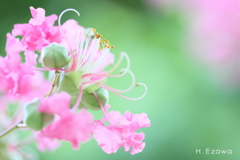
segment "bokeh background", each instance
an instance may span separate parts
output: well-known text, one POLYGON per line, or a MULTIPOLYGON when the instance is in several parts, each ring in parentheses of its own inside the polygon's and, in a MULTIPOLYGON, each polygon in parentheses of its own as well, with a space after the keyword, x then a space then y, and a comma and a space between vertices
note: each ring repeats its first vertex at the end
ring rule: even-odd
MULTIPOLYGON (((131 69, 135 74, 139 82, 144 82, 148 87, 148 95, 139 101, 132 101, 110 94, 111 110, 118 110, 123 113, 128 110, 134 113, 147 113, 151 121, 151 127, 140 130, 146 134, 146 146, 143 152, 133 156, 121 149, 117 153, 108 155, 101 150, 94 139, 80 146, 80 150, 72 150, 70 143, 63 143, 62 147, 53 152, 38 153, 41 160, 81 160, 93 160, 97 159, 112 160, 193 160, 233 160, 240 159, 240 87, 238 59, 240 54, 238 34, 240 27, 235 26, 236 32, 229 34, 227 28, 232 31, 231 27, 221 27, 231 21, 240 24, 237 9, 231 10, 226 4, 235 0, 212 0, 212 4, 205 0, 202 6, 207 3, 209 10, 205 10, 198 4, 192 4, 193 1, 183 0, 98 0, 43 0, 39 1, 25 0, 20 1, 14 0, 1 0, 0 11, 0 55, 5 55, 6 32, 11 32, 15 23, 27 23, 31 17, 29 7, 43 7, 46 11, 46 15, 57 14, 68 8, 74 8, 82 14, 79 18, 74 12, 67 12, 63 17, 62 22, 68 19, 76 19, 83 27, 93 27, 116 47, 111 51, 118 57, 119 52, 124 51, 129 54, 131 61, 131 69), (212 155, 196 154, 196 149, 204 150, 207 148, 225 150, 231 149, 233 153, 229 155, 217 154, 212 155), (222 7, 222 10, 216 10, 213 14, 210 6, 222 7), (222 53, 215 51, 227 50, 224 56, 217 56, 222 53), (228 42, 235 45, 223 45, 228 42), (220 6, 221 2, 227 3, 220 6), (234 58, 229 58, 234 53, 234 58)), ((126 88, 130 83, 130 78, 127 76, 120 79, 109 78, 108 84, 117 88, 126 88)), ((139 97, 143 92, 143 88, 137 87, 125 95, 131 97, 139 97)), ((102 116, 100 112, 93 112, 98 119, 102 116)))

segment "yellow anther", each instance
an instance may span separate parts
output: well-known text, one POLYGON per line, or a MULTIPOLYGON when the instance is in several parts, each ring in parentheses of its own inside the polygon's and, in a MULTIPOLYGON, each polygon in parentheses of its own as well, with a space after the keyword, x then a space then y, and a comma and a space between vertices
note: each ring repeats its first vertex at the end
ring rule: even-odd
POLYGON ((114 49, 114 46, 112 45, 109 47, 112 49, 114 49))
POLYGON ((108 40, 104 39, 104 40, 107 44, 111 44, 110 43, 108 40))
POLYGON ((103 36, 100 34, 96 33, 95 35, 97 39, 101 38, 103 36))
POLYGON ((96 29, 95 28, 91 28, 94 33, 96 33, 96 29))
POLYGON ((100 45, 102 45, 101 41, 99 44, 100 45))

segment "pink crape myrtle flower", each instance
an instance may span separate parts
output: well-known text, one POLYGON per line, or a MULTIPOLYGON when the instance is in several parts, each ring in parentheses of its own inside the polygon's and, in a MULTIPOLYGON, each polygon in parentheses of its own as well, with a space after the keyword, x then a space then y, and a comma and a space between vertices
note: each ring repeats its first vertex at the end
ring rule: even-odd
POLYGON ((41 8, 34 9, 33 7, 30 7, 31 13, 33 18, 29 19, 29 24, 15 24, 12 33, 15 36, 23 36, 21 42, 23 46, 23 51, 25 51, 25 56, 26 62, 30 65, 35 65, 37 56, 34 52, 35 50, 40 51, 45 46, 53 42, 61 42, 62 38, 62 37, 57 26, 53 26, 55 21, 57 20, 57 16, 56 15, 52 15, 47 17, 45 17, 45 10, 41 8))
POLYGON ((42 112, 53 114, 56 114, 62 117, 69 112, 70 100, 71 96, 68 93, 64 92, 60 92, 62 93, 55 94, 51 96, 46 99, 44 98, 41 99, 41 105, 39 107, 39 111, 42 112), (59 106, 55 107, 56 103, 59 106))
POLYGON ((35 9, 32 7, 30 7, 30 9, 33 19, 32 17, 29 21, 30 24, 35 25, 42 25, 42 24, 45 20, 45 10, 43 8, 39 8, 35 9))
MULTIPOLYGON (((41 8, 34 9, 30 7, 32 17, 29 21, 29 24, 15 24, 12 34, 7 34, 7 43, 6 47, 7 55, 5 58, 0 57, 0 79, 1 91, 6 95, 11 95, 20 98, 27 97, 29 101, 35 98, 38 98, 24 105, 24 118, 19 121, 15 127, 28 127, 38 131, 35 137, 37 141, 37 146, 40 151, 50 150, 52 151, 59 147, 58 140, 64 140, 70 142, 75 150, 79 148, 80 144, 90 140, 92 135, 97 141, 100 147, 107 153, 115 153, 121 146, 132 154, 141 153, 145 146, 143 140, 145 136, 143 132, 137 133, 138 128, 150 127, 150 121, 145 113, 138 114, 134 114, 127 111, 122 115, 116 111, 106 112, 110 105, 107 104, 109 99, 108 91, 127 99, 134 100, 142 99, 147 92, 147 88, 145 84, 141 83, 136 83, 136 79, 130 68, 130 59, 126 53, 121 52, 118 60, 114 66, 114 56, 111 52, 114 46, 93 28, 85 28, 81 26, 74 20, 68 20, 62 26, 60 21, 63 14, 67 11, 73 11, 80 15, 75 9, 67 9, 60 14, 58 21, 58 26, 53 26, 57 16, 55 15, 45 17, 45 10, 41 8), (129 74, 131 78, 131 84, 127 89, 123 90, 113 88, 105 84, 107 77, 120 77, 129 74), (138 85, 142 85, 145 90, 143 95, 137 98, 129 98, 119 94, 128 92, 138 85), (35 70, 54 71, 54 76, 51 85, 42 80, 42 76, 35 70), (103 110, 104 118, 94 121, 93 116, 86 109, 103 110), (37 56, 34 51, 42 52, 41 57, 43 69, 35 67, 37 56), (111 75, 118 69, 124 58, 128 61, 126 68, 120 70, 119 74, 111 75), (19 52, 24 51, 26 63, 21 63, 21 58, 19 52), (106 72, 105 68, 111 64, 113 68, 106 72), (110 124, 106 127, 103 122, 107 120, 110 124), (13 36, 22 36, 21 41, 13 36)), ((6 135, 0 133, 0 137, 6 135)), ((7 105, 2 103, 3 108, 7 105)))
POLYGON ((4 57, 0 57, 0 91, 2 91, 5 95, 13 96, 19 99, 27 101, 27 100, 31 100, 36 97, 45 95, 50 85, 43 77, 42 74, 35 71, 27 65, 23 63, 21 63, 20 53, 22 48, 22 45, 19 40, 10 34, 8 32, 7 36, 7 40, 6 47, 7 56, 3 58, 4 57))
POLYGON ((55 139, 64 140, 71 142, 73 146, 76 150, 81 142, 85 142, 90 139, 90 135, 92 127, 91 123, 93 118, 92 115, 85 110, 83 109, 76 113, 69 109, 70 103, 70 95, 64 92, 62 92, 51 96, 46 99, 42 99, 41 104, 39 107, 39 111, 42 112, 53 114, 57 114, 59 116, 55 121, 45 128, 40 132, 39 137, 46 137, 52 139, 57 138, 55 139))
POLYGON ((112 111, 108 113, 107 112, 108 119, 104 118, 100 120, 95 121, 95 127, 93 130, 93 136, 96 140, 97 141, 99 146, 108 154, 117 152, 117 151, 120 147, 124 147, 125 151, 129 151, 132 146, 132 149, 130 153, 134 155, 135 154, 140 152, 144 149, 145 145, 145 143, 141 141, 143 140, 145 136, 143 132, 138 133, 134 133, 137 129, 150 126, 150 121, 145 113, 137 114, 135 114, 135 115, 128 111, 126 111, 124 115, 121 115, 120 112, 116 111, 112 111), (103 121, 107 121, 110 120, 110 126, 105 126, 103 121))
MULTIPOLYGON (((78 24, 75 20, 67 20, 61 27, 64 33, 64 38, 61 44, 67 47, 71 56, 73 57, 72 61, 66 66, 67 72, 76 71, 82 71, 83 76, 81 81, 84 89, 91 84, 84 83, 96 78, 98 80, 103 79, 109 75, 102 71, 108 66, 114 63, 114 55, 109 51, 113 47, 110 42, 102 38, 102 35, 98 34, 95 29, 91 28, 84 28, 78 24)), ((61 14, 60 16, 59 18, 61 18, 61 14)))

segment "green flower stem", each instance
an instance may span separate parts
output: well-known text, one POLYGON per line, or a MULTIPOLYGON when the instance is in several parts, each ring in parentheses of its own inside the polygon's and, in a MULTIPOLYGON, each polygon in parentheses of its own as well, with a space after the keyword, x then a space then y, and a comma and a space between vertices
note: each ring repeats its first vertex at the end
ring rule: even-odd
MULTIPOLYGON (((4 131, 0 133, 0 139, 2 138, 13 131, 18 128, 22 128, 23 127, 18 126, 20 127, 17 126, 22 123, 23 123, 23 119, 19 121, 4 131)), ((55 71, 55 73, 52 83, 51 88, 48 94, 46 95, 48 96, 52 95, 54 89, 58 81, 60 76, 60 72, 59 71, 55 71)))
POLYGON ((61 73, 59 71, 55 71, 55 73, 52 83, 50 90, 48 94, 48 96, 52 95, 52 94, 57 83, 59 79, 60 75, 59 73, 61 73))
POLYGON ((0 138, 4 138, 3 137, 11 132, 16 129, 19 128, 18 125, 18 124, 23 123, 23 120, 21 120, 19 121, 4 131, 0 133, 0 138))

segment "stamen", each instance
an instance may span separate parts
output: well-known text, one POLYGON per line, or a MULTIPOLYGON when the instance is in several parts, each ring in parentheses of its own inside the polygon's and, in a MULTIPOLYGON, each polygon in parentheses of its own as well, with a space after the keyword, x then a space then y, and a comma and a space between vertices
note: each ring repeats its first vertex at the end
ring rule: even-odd
POLYGON ((110 43, 108 40, 104 39, 103 41, 107 43, 107 44, 111 44, 110 43))
POLYGON ((110 90, 106 88, 101 86, 101 88, 104 88, 117 95, 123 98, 131 100, 137 100, 141 99, 146 95, 147 91, 147 86, 143 83, 136 83, 136 86, 143 85, 145 89, 145 90, 143 95, 137 98, 132 98, 126 97, 112 90, 110 90))
POLYGON ((105 112, 105 108, 103 107, 101 102, 97 94, 95 93, 97 92, 93 92, 93 93, 97 100, 101 108, 105 118, 106 118, 108 122, 112 125, 114 123, 111 123, 111 121, 108 116, 106 110, 105 112))
POLYGON ((120 55, 120 57, 118 61, 114 67, 109 71, 108 70, 108 74, 110 74, 114 72, 119 66, 121 63, 123 59, 123 57, 124 55, 127 61, 127 66, 125 72, 122 73, 121 76, 125 75, 128 71, 130 67, 130 59, 128 55, 124 52, 121 52, 120 55))
POLYGON ((116 92, 118 91, 114 91, 116 90, 104 84, 99 82, 90 81, 88 82, 83 83, 83 85, 89 83, 93 83, 102 85, 99 87, 106 89, 111 92, 123 98, 131 100, 137 100, 141 99, 146 95, 147 91, 147 86, 143 83, 137 83, 135 84, 136 86, 143 85, 145 89, 144 94, 141 96, 137 98, 132 98, 126 97, 118 93, 116 92))
POLYGON ((74 65, 75 67, 76 59, 75 61, 73 51, 69 42, 65 36, 65 35, 61 26, 61 19, 64 13, 68 12, 69 11, 73 11, 78 14, 79 17, 80 15, 80 14, 77 10, 70 8, 68 9, 67 9, 62 12, 61 13, 59 16, 58 21, 58 25, 60 29, 60 30, 62 33, 64 37, 64 38, 66 41, 70 49, 70 53, 72 57, 73 61, 73 64, 71 68, 70 69, 72 72, 74 65))
MULTIPOLYGON (((82 30, 80 29, 79 28, 78 32, 77 36, 78 35, 76 39, 76 46, 77 46, 81 45, 78 43, 82 43, 79 41, 82 30)), ((78 61, 80 54, 80 47, 76 47, 77 49, 76 53, 77 59, 76 61, 78 61)), ((76 62, 73 68, 74 69, 76 69, 77 64, 76 62)))
POLYGON ((97 39, 102 38, 102 35, 97 33, 95 35, 97 39))
POLYGON ((88 72, 89 73, 94 72, 92 71, 98 72, 98 69, 102 67, 101 66, 105 64, 108 58, 106 57, 108 57, 110 53, 109 49, 105 48, 103 48, 101 52, 101 56, 95 61, 94 62, 90 67, 89 65, 88 72))
MULTIPOLYGON (((82 53, 85 55, 83 57, 82 55, 80 66, 81 66, 81 70, 91 72, 91 68, 95 62, 94 63, 94 59, 96 55, 98 52, 99 43, 99 39, 93 39, 95 40, 91 40, 90 45, 89 43, 88 48, 83 51, 86 53, 82 53)), ((83 74, 85 74, 84 72, 83 74)))
POLYGON ((94 33, 96 33, 96 29, 95 28, 91 28, 94 33))
MULTIPOLYGON (((135 76, 131 70, 126 71, 130 74, 132 81, 132 83, 130 87, 124 90, 121 90, 113 88, 102 83, 98 82, 97 83, 98 84, 99 84, 103 86, 116 92, 125 93, 123 92, 128 92, 133 89, 136 83, 136 79, 135 76)), ((94 75, 98 76, 102 76, 117 77, 121 77, 121 75, 113 75, 101 74, 97 74, 89 73, 91 74, 86 74, 81 77, 84 78, 89 77, 94 75)), ((83 83, 83 84, 90 83, 95 83, 97 82, 91 81, 87 82, 83 83)), ((124 70, 126 69, 121 69, 124 70)))
POLYGON ((79 90, 79 94, 76 102, 72 109, 73 112, 77 109, 81 101, 82 97, 82 85, 80 85, 79 90))
POLYGON ((78 51, 77 62, 78 62, 76 66, 77 69, 81 69, 82 71, 86 71, 91 65, 94 58, 97 53, 97 52, 99 45, 99 39, 96 39, 94 36, 94 40, 91 35, 93 35, 94 34, 92 30, 90 29, 85 29, 86 36, 84 42, 83 40, 79 41, 81 43, 78 46, 78 51))

